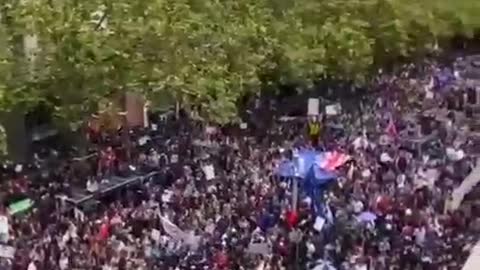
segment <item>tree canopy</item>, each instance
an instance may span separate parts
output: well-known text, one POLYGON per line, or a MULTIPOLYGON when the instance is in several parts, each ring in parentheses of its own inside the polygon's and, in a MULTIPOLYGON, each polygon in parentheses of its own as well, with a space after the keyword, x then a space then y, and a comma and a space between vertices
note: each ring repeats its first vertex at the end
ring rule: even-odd
POLYGON ((457 34, 472 35, 480 24, 477 14, 480 10, 480 2, 473 0, 328 0, 243 0, 146 0, 142 1, 108 0, 61 1, 57 0, 6 0, 1 11, 0 44, 0 110, 9 110, 17 106, 29 107, 44 101, 54 106, 58 117, 74 123, 80 122, 97 108, 99 100, 127 91, 138 91, 154 102, 170 95, 185 106, 193 107, 210 120, 222 123, 232 121, 237 116, 235 102, 245 94, 258 91, 264 86, 292 82, 307 86, 314 80, 327 76, 360 82, 368 81, 369 71, 399 57, 422 55, 432 49, 437 42, 457 34))

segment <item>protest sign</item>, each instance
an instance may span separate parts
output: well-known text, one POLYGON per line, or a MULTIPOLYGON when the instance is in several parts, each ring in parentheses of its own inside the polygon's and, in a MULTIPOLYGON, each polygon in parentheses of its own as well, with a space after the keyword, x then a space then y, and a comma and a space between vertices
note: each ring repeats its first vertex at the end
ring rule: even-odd
POLYGON ((216 128, 211 126, 207 126, 205 129, 205 132, 208 134, 215 134, 216 132, 216 128))
POLYGON ((146 144, 150 139, 150 137, 148 136, 144 136, 138 139, 138 145, 142 146, 146 144))
POLYGON ((0 215, 0 234, 4 234, 8 233, 9 229, 8 220, 7 216, 2 215, 1 217, 0 215))
POLYGON ((11 246, 5 245, 0 245, 0 257, 4 258, 13 259, 15 255, 15 248, 11 246))
POLYGON ((269 247, 268 243, 250 243, 247 249, 247 253, 259 255, 268 255, 270 251, 270 247, 269 247))
POLYGON ((341 108, 340 104, 333 104, 325 107, 325 113, 328 115, 332 116, 340 114, 341 108))
POLYGON ((8 241, 9 235, 9 227, 8 220, 7 216, 2 215, 1 217, 0 215, 0 239, 3 243, 4 242, 8 241))
POLYGON ((213 165, 207 165, 202 168, 205 174, 206 180, 211 180, 215 178, 215 173, 213 165))
POLYGON ((158 242, 160 241, 160 237, 161 235, 159 230, 153 229, 152 229, 151 233, 151 237, 154 241, 158 242))
POLYGON ((319 232, 321 232, 325 224, 325 219, 319 216, 318 216, 315 221, 314 226, 313 224, 313 228, 319 232))
POLYGON ((308 101, 308 115, 319 115, 319 99, 315 98, 309 98, 308 101))
POLYGON ((241 123, 240 126, 241 129, 247 129, 248 126, 247 123, 241 123))

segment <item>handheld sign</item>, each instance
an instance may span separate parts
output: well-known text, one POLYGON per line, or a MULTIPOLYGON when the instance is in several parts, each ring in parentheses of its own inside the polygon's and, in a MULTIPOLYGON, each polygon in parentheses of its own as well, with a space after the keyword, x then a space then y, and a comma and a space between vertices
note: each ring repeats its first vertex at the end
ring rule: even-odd
POLYGON ((215 174, 213 165, 207 165, 203 167, 203 170, 205 174, 206 180, 211 180, 215 178, 215 174))
POLYGON ((0 257, 9 259, 13 259, 15 255, 15 248, 11 246, 5 245, 0 245, 0 257))
POLYGON ((311 115, 319 115, 319 99, 315 98, 309 98, 308 101, 308 113, 306 113, 310 116, 311 115))

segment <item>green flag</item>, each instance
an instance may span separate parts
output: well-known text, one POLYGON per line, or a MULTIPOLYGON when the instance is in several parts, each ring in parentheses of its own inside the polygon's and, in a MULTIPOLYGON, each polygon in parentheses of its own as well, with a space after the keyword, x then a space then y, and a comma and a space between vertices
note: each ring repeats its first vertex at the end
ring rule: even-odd
POLYGON ((27 198, 23 200, 10 204, 8 208, 10 214, 15 214, 20 213, 27 210, 32 207, 33 203, 33 201, 32 200, 27 198))

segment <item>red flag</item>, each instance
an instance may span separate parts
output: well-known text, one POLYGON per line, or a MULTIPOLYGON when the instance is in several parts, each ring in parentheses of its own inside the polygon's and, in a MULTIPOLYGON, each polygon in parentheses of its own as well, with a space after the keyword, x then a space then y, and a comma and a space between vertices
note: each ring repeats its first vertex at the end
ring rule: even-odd
POLYGON ((397 131, 396 126, 392 118, 390 118, 388 126, 386 128, 386 132, 389 136, 394 137, 398 136, 398 132, 397 131))
POLYGON ((289 228, 292 229, 297 225, 299 217, 298 216, 297 212, 293 210, 286 212, 286 221, 289 228))
POLYGON ((326 154, 326 156, 325 160, 321 166, 324 169, 328 171, 333 171, 347 162, 347 161, 351 159, 351 156, 346 154, 341 153, 337 151, 333 151, 326 154))

